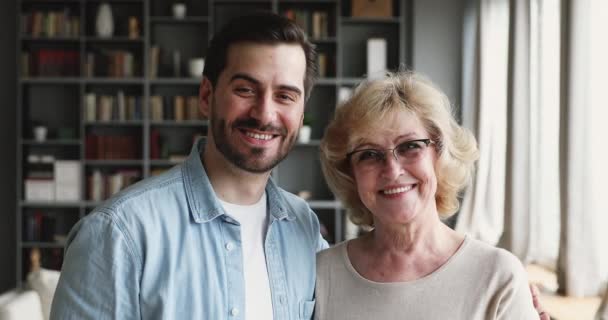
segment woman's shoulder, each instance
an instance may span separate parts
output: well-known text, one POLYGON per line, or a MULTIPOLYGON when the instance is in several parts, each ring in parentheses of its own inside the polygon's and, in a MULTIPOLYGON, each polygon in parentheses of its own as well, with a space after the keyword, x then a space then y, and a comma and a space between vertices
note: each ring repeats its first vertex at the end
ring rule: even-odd
POLYGON ((317 262, 322 261, 336 261, 342 259, 344 252, 349 241, 347 240, 334 245, 326 249, 322 250, 317 253, 317 262))
POLYGON ((525 270, 521 261, 513 254, 505 249, 499 248, 467 236, 467 242, 468 240, 466 259, 472 262, 473 260, 482 269, 489 271, 496 276, 512 277, 515 275, 526 275, 525 270))

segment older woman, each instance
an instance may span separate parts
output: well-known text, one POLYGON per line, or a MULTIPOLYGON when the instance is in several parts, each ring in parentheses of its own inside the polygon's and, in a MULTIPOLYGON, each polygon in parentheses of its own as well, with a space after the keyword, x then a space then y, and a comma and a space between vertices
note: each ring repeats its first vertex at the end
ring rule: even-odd
POLYGON ((459 206, 458 195, 470 180, 478 153, 476 142, 471 133, 457 124, 446 96, 429 81, 412 72, 400 72, 383 79, 362 83, 350 99, 338 108, 321 144, 323 170, 330 188, 350 211, 352 222, 373 230, 356 239, 342 243, 318 254, 315 319, 538 319, 528 287, 526 273, 518 259, 507 251, 496 248, 456 232, 440 221, 456 212, 459 206))

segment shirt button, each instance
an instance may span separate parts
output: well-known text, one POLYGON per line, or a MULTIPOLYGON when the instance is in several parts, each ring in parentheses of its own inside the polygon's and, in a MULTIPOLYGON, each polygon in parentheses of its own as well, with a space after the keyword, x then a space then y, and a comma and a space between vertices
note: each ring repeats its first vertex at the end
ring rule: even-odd
POLYGON ((283 295, 282 294, 279 298, 280 303, 283 305, 286 303, 286 297, 283 295))
POLYGON ((235 317, 238 316, 239 312, 238 308, 232 308, 230 311, 230 315, 235 317))
POLYGON ((227 251, 232 251, 234 248, 234 244, 230 242, 229 242, 225 244, 225 247, 227 251))

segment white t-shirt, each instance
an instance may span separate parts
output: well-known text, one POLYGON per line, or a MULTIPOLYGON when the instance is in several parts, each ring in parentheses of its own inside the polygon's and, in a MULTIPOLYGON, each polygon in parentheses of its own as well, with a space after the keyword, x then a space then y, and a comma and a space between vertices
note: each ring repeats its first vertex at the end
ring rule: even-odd
POLYGON ((245 319, 249 320, 264 319, 273 320, 273 313, 271 295, 265 256, 264 245, 268 224, 268 218, 266 202, 266 195, 265 193, 258 202, 252 205, 238 205, 220 201, 229 216, 233 218, 241 224, 241 238, 243 257, 243 267, 245 282, 245 319))

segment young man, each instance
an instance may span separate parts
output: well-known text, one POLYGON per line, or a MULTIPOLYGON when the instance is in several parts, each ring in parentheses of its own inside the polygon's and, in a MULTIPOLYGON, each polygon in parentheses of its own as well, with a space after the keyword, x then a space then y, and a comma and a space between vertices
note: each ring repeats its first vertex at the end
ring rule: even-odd
POLYGON ((315 74, 315 52, 303 32, 292 22, 275 14, 258 14, 233 20, 214 37, 209 47, 200 94, 201 110, 210 120, 207 139, 196 144, 186 162, 163 174, 140 182, 102 205, 76 225, 69 235, 61 277, 52 306, 51 319, 310 319, 314 308, 315 252, 328 246, 320 236, 317 217, 303 200, 278 188, 270 178, 270 172, 291 150, 302 122, 305 101, 310 94, 315 74))
POLYGON ((270 172, 291 150, 302 122, 305 102, 310 95, 315 76, 315 52, 303 32, 292 22, 275 14, 257 14, 238 18, 227 25, 214 37, 209 47, 200 94, 201 111, 211 120, 207 138, 195 144, 189 157, 184 163, 159 176, 144 180, 107 201, 78 223, 69 234, 61 276, 52 305, 51 319, 231 319, 266 320, 311 319, 314 307, 315 253, 329 245, 320 237, 318 219, 303 200, 278 188, 270 178, 270 172))

